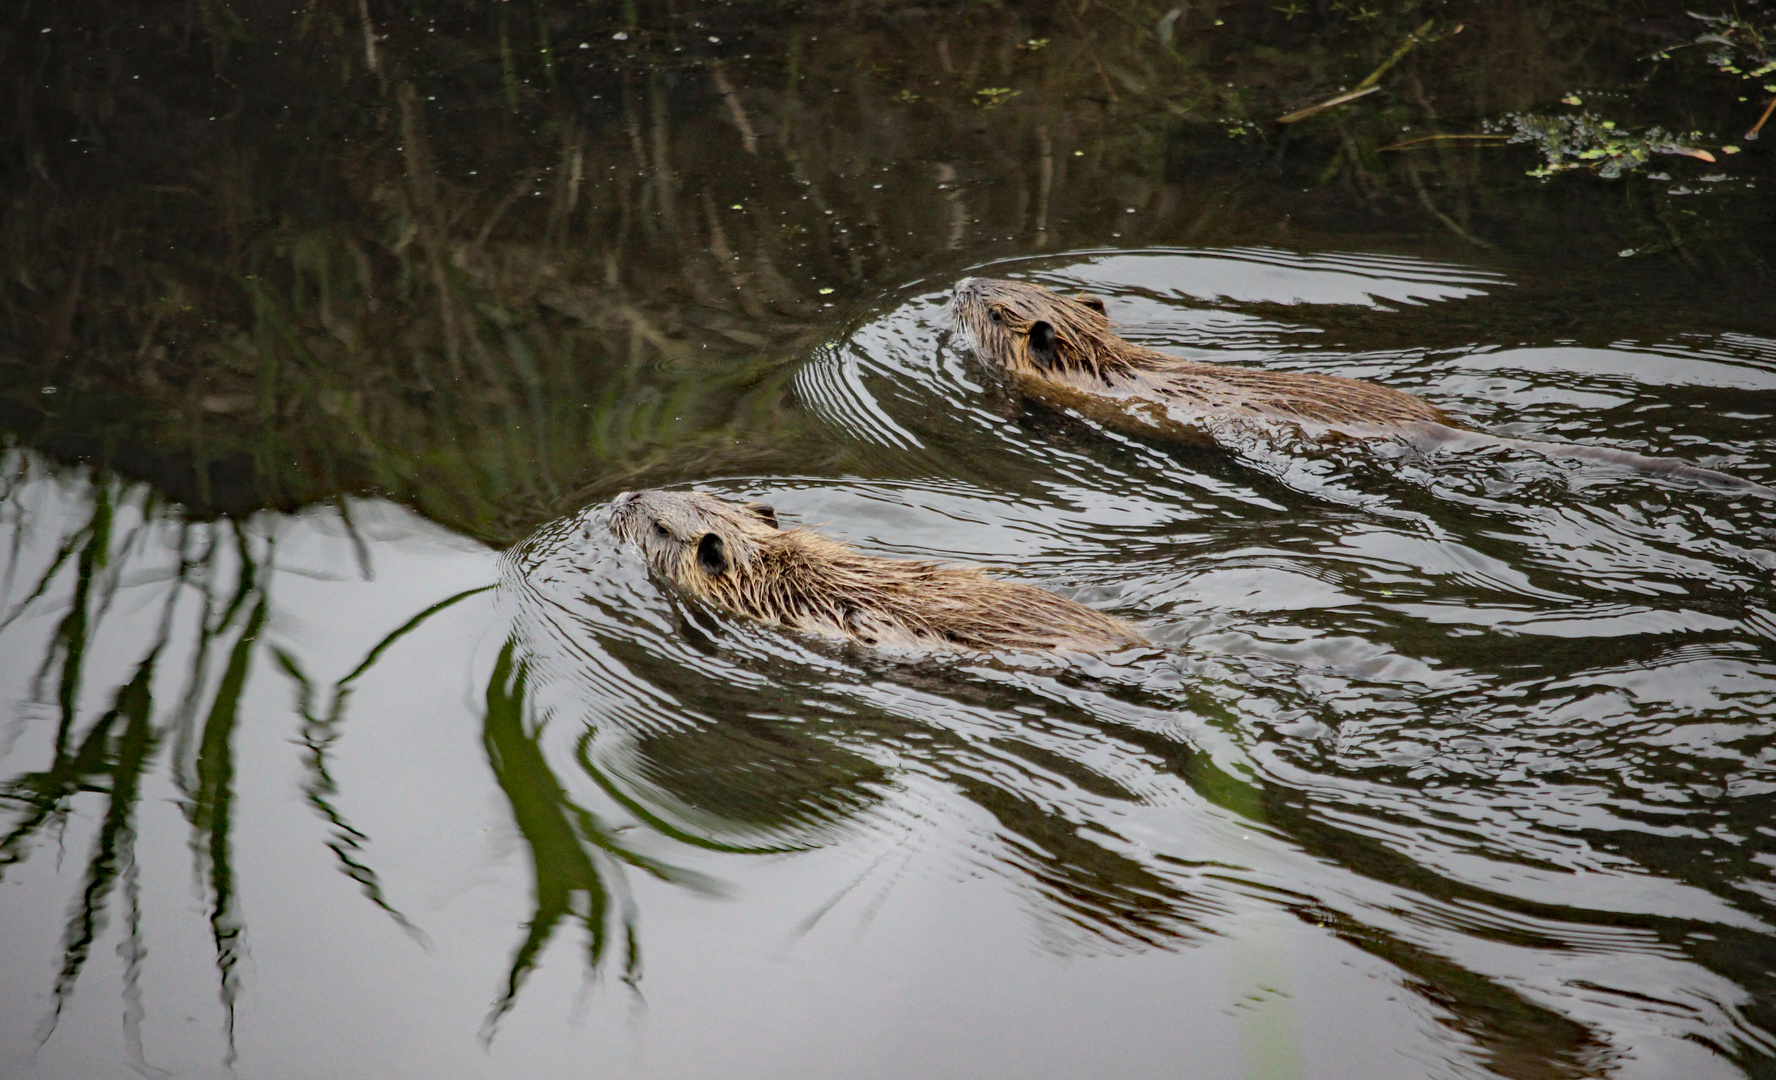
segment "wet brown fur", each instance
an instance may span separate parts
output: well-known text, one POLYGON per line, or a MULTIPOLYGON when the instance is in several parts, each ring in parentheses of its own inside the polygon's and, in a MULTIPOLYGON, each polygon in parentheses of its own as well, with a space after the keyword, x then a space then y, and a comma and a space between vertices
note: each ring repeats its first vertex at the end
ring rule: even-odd
POLYGON ((1157 417, 1142 402, 1180 407, 1168 419, 1181 425, 1218 418, 1267 418, 1324 425, 1368 425, 1422 422, 1453 424, 1448 414, 1412 394, 1348 378, 1312 373, 1275 372, 1185 360, 1131 343, 1112 332, 1102 300, 1085 295, 1068 297, 1028 283, 974 278, 958 283, 950 309, 958 326, 971 336, 978 356, 1010 372, 1025 389, 1070 405, 1087 395, 1118 401, 1144 419, 1143 426, 1156 426, 1157 417), (1052 333, 1052 347, 1042 348, 1043 334, 1052 333))
POLYGON ((1315 373, 1278 372, 1186 360, 1128 342, 1112 331, 1103 300, 1089 295, 1064 296, 1032 283, 970 277, 957 284, 949 307, 954 326, 969 338, 979 359, 1007 371, 1022 392, 1117 428, 1193 442, 1213 442, 1226 427, 1254 421, 1286 422, 1309 435, 1410 436, 1433 445, 1499 445, 1628 468, 1644 473, 1709 484, 1776 499, 1776 489, 1678 460, 1653 458, 1613 448, 1501 437, 1481 432, 1413 394, 1358 380, 1315 373))
POLYGON ((770 507, 734 504, 702 492, 628 492, 613 502, 610 527, 615 535, 639 548, 654 570, 694 597, 730 612, 799 631, 887 648, 950 651, 1107 651, 1146 643, 1134 626, 1036 587, 993 579, 976 569, 873 557, 804 529, 780 530, 770 507))

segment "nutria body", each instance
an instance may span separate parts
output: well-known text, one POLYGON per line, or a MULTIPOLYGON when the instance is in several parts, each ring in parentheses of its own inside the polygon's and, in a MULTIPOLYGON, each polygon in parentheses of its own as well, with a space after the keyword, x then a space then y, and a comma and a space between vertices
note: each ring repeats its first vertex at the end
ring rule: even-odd
POLYGON ((1500 437, 1481 432, 1415 395, 1359 380, 1314 373, 1277 372, 1186 360, 1131 343, 1112 332, 1103 300, 1087 295, 1065 296, 1025 282, 972 278, 957 283, 950 306, 951 319, 982 361, 1006 371, 1022 392, 1117 428, 1193 442, 1214 442, 1233 429, 1285 423, 1312 437, 1335 434, 1363 437, 1405 436, 1433 445, 1489 444, 1631 468, 1644 473, 1707 483, 1776 499, 1776 489, 1680 461, 1653 458, 1613 448, 1500 437))
POLYGON ((617 537, 638 547, 655 571, 692 596, 730 612, 804 632, 886 648, 949 651, 1105 651, 1146 643, 1134 626, 1030 585, 995 580, 976 569, 873 557, 804 529, 781 530, 770 507, 735 504, 702 492, 639 491, 622 494, 612 504, 610 528, 617 537))

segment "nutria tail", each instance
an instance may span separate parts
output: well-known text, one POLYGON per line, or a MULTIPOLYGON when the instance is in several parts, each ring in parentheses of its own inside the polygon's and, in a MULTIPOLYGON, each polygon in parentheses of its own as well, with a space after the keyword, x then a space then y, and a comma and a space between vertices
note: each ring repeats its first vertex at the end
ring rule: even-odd
POLYGON ((1679 459, 1656 458, 1617 448, 1501 436, 1466 428, 1454 428, 1438 424, 1411 425, 1416 434, 1437 445, 1479 444, 1504 446, 1535 453, 1546 457, 1576 460, 1624 468, 1647 475, 1776 500, 1776 489, 1758 482, 1710 469, 1679 459))

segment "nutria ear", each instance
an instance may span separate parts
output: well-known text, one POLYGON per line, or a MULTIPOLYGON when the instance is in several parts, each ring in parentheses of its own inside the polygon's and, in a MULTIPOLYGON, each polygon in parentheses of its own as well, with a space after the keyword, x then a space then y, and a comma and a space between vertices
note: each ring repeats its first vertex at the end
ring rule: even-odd
POLYGON ((1054 328, 1047 320, 1037 320, 1031 324, 1028 332, 1030 353, 1039 366, 1046 368, 1054 366, 1058 358, 1054 328))
POLYGON ((760 518, 774 529, 780 528, 780 526, 773 507, 766 504, 747 504, 745 508, 760 518))
POLYGON ((721 576, 729 566, 722 537, 713 532, 704 533, 698 545, 697 554, 698 565, 711 577, 721 576))
POLYGON ((1100 297, 1090 294, 1083 293, 1075 295, 1074 299, 1102 315, 1107 315, 1107 307, 1105 301, 1100 297))

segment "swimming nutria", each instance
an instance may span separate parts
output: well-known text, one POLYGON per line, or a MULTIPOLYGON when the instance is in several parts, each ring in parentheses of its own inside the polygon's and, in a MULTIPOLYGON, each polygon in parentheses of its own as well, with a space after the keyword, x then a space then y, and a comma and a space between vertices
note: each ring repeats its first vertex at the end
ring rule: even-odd
POLYGON ((992 579, 976 569, 872 557, 804 529, 780 530, 772 508, 756 504, 739 505, 702 492, 639 491, 620 494, 611 506, 610 529, 620 539, 638 546, 654 570, 693 596, 731 612, 800 631, 890 648, 943 650, 1104 651, 1147 643, 1134 626, 1036 587, 992 579))
POLYGON ((956 285, 949 309, 954 323, 969 338, 979 359, 1008 371, 1022 391, 1118 428, 1197 442, 1212 442, 1220 429, 1246 421, 1283 421, 1313 436, 1332 432, 1361 436, 1408 434, 1445 444, 1477 441, 1632 468, 1640 472, 1711 483, 1776 499, 1776 489, 1681 461, 1653 458, 1613 448, 1502 437, 1480 432, 1415 395, 1367 382, 1325 374, 1278 372, 1186 360, 1130 343, 1111 331, 1103 299, 1089 295, 1065 296, 1031 283, 969 277, 956 285))

